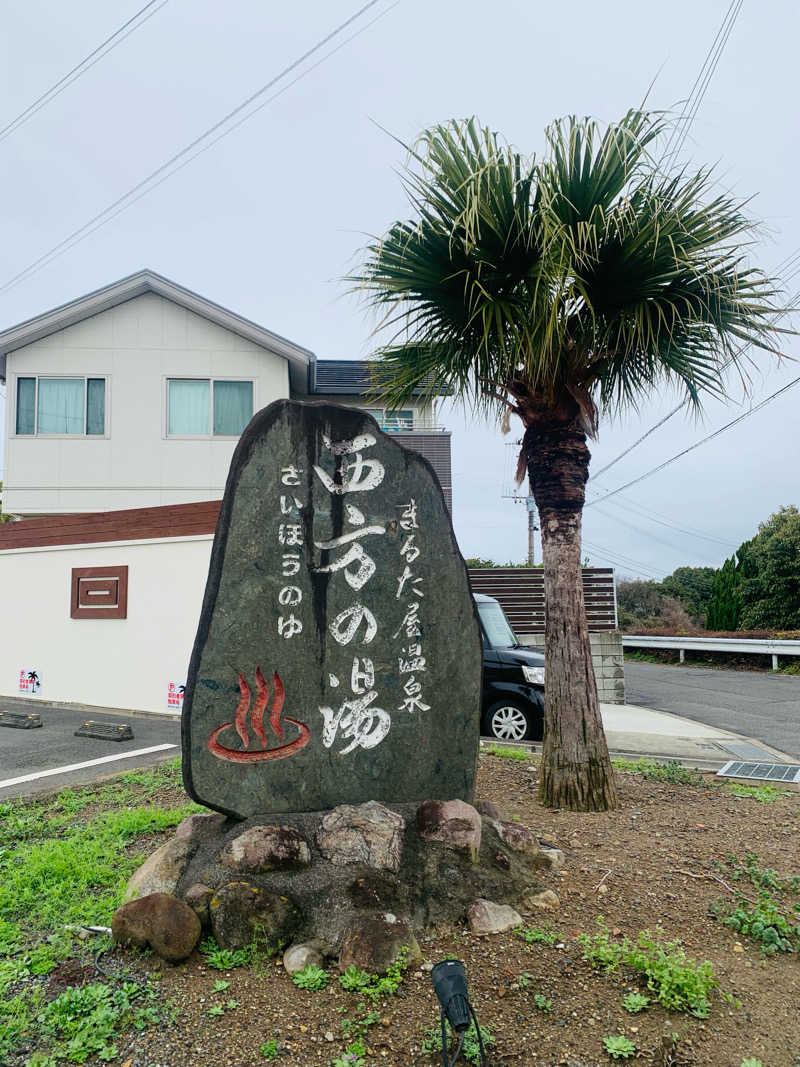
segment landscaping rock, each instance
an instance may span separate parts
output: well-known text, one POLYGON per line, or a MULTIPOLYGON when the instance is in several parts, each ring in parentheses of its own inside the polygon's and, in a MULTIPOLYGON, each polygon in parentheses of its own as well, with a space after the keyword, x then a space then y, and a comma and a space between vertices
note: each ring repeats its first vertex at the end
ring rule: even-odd
POLYGON ((123 898, 124 902, 154 894, 174 894, 180 879, 196 847, 189 838, 173 837, 153 853, 132 875, 127 885, 123 898))
POLYGON ((516 851, 531 854, 537 853, 539 849, 538 837, 535 832, 520 824, 502 820, 495 820, 493 824, 503 842, 516 851))
POLYGON ((467 920, 471 931, 476 934, 491 934, 504 932, 522 924, 522 919, 518 912, 508 905, 500 905, 484 899, 478 899, 471 904, 467 910, 467 920))
POLYGON ((502 813, 496 804, 492 801, 480 799, 476 801, 474 806, 480 815, 487 817, 493 820, 502 820, 502 813))
POLYGON ((338 963, 339 969, 343 972, 351 965, 371 973, 384 973, 395 961, 403 948, 408 948, 407 963, 414 964, 422 958, 420 948, 410 927, 405 923, 395 921, 391 922, 383 918, 372 918, 366 917, 355 923, 347 933, 341 947, 338 963))
POLYGON ((176 829, 175 838, 186 839, 194 844, 198 844, 213 839, 221 830, 227 820, 225 815, 217 813, 194 813, 183 819, 176 829))
POLYGON ((555 848, 547 848, 539 847, 538 854, 533 857, 534 866, 538 869, 555 871, 561 869, 565 863, 565 857, 562 850, 555 848))
POLYGON ((477 856, 481 840, 481 817, 475 808, 461 800, 440 801, 430 800, 422 803, 417 810, 417 830, 422 840, 442 842, 446 847, 454 850, 469 853, 474 860, 477 856))
POLYGON ((523 901, 524 907, 529 910, 555 910, 561 907, 561 903, 559 897, 554 891, 548 889, 543 891, 527 895, 523 901))
POLYGON ((323 856, 337 865, 360 864, 379 869, 398 870, 401 862, 405 821, 402 816, 375 801, 370 801, 359 805, 342 805, 333 809, 324 816, 317 834, 317 844, 323 856))
POLYGON ((323 956, 314 943, 302 944, 294 944, 283 954, 283 965, 286 971, 291 975, 310 965, 321 967, 323 962, 323 956))
POLYGON ((220 856, 221 864, 237 873, 250 873, 303 868, 311 862, 311 852, 308 842, 300 832, 289 826, 254 826, 227 843, 220 856))
POLYGON ((279 941, 287 941, 300 923, 300 914, 289 898, 260 888, 245 881, 230 882, 214 893, 209 903, 209 911, 212 930, 217 943, 224 948, 235 949, 243 947, 255 939, 269 947, 275 947, 279 941))
POLYGON ((129 943, 140 948, 149 947, 166 962, 176 963, 187 958, 193 950, 201 935, 201 923, 194 911, 184 902, 169 894, 159 892, 145 896, 122 905, 114 914, 111 925, 113 938, 116 943, 125 944, 129 943))
POLYGON ((210 926, 210 916, 209 907, 210 901, 213 895, 213 890, 209 887, 200 883, 195 883, 185 892, 184 899, 188 906, 191 907, 200 920, 202 927, 207 930, 210 926))

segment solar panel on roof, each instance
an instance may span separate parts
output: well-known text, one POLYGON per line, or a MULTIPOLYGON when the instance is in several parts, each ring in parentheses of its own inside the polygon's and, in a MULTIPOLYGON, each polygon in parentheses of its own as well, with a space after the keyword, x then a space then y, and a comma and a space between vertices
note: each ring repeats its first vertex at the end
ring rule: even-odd
POLYGON ((755 763, 755 762, 730 761, 716 772, 716 776, 750 779, 777 782, 788 782, 800 784, 800 764, 755 763))

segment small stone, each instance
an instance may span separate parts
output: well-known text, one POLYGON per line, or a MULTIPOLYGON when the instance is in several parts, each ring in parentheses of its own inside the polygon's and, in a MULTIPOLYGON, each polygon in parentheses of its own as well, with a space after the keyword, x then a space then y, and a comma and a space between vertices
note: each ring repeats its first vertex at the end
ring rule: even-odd
POLYGON ((220 863, 234 872, 244 874, 278 870, 295 869, 308 866, 311 860, 310 846, 304 836, 294 828, 287 826, 268 825, 252 827, 228 842, 220 855, 220 863))
POLYGON ((492 820, 502 820, 502 814, 496 804, 489 800, 476 800, 474 806, 480 815, 487 817, 492 820))
POLYGON ((565 862, 564 852, 556 848, 539 848, 538 853, 533 857, 534 866, 538 869, 556 871, 563 867, 565 862))
POLYGON ((503 842, 513 850, 528 854, 533 854, 539 851, 538 835, 526 827, 516 823, 500 820, 494 820, 492 824, 503 842))
POLYGON ((334 1042, 334 1035, 332 1031, 325 1031, 324 1037, 327 1042, 334 1042))
POLYGON ((283 965, 286 971, 291 975, 310 965, 321 967, 324 960, 315 943, 301 943, 293 945, 287 949, 283 956, 283 965))
POLYGON ((494 866, 503 870, 510 870, 511 865, 511 861, 504 853, 498 852, 493 859, 494 866))
POLYGON ((219 813, 196 813, 185 817, 177 827, 175 833, 175 838, 189 840, 196 845, 211 840, 220 832, 226 821, 226 816, 219 813))
POLYGON ((559 897, 554 891, 548 889, 543 891, 527 895, 524 899, 523 903, 527 910, 532 910, 536 909, 543 910, 555 910, 561 907, 561 903, 559 897))
POLYGON ((484 899, 478 899, 467 908, 467 920, 471 932, 480 935, 504 932, 522 924, 522 919, 518 912, 508 905, 500 905, 484 899))
POLYGON ((213 890, 209 887, 200 883, 196 883, 188 889, 184 895, 184 899, 188 906, 191 907, 200 920, 202 926, 207 929, 210 924, 209 904, 213 894, 213 890))
POLYGON ((417 830, 422 840, 442 842, 447 848, 469 853, 475 862, 480 847, 482 824, 480 816, 475 808, 461 800, 440 801, 430 800, 422 803, 417 810, 417 830))
POLYGON ((738 953, 743 953, 744 949, 741 943, 736 942, 733 947, 733 952, 738 953))
POLYGON ((279 941, 286 941, 300 924, 300 915, 289 898, 259 888, 244 881, 228 883, 216 892, 209 902, 209 909, 213 934, 219 945, 224 948, 235 949, 242 947, 257 939, 274 948, 279 941))
POLYGON ((604 884, 598 886, 596 892, 600 895, 606 895, 608 892, 608 886, 604 884))
POLYGON ((343 972, 351 965, 371 973, 384 973, 395 961, 403 948, 408 948, 407 961, 409 965, 417 963, 421 958, 421 951, 411 928, 405 923, 388 923, 376 918, 362 918, 347 931, 341 947, 338 963, 339 969, 343 972))
POLYGON ((112 935, 115 942, 121 944, 129 943, 140 948, 149 947, 166 962, 176 963, 188 958, 201 935, 201 924, 196 914, 187 904, 173 896, 163 893, 154 893, 123 904, 114 914, 112 921, 112 935))
POLYGON ((399 870, 402 855, 405 821, 402 816, 376 801, 369 801, 360 805, 340 805, 324 815, 317 836, 317 844, 323 856, 337 865, 360 864, 378 869, 399 870))
POLYGON ((149 856, 130 878, 123 896, 123 902, 155 894, 174 894, 180 879, 196 847, 188 838, 173 837, 149 856))

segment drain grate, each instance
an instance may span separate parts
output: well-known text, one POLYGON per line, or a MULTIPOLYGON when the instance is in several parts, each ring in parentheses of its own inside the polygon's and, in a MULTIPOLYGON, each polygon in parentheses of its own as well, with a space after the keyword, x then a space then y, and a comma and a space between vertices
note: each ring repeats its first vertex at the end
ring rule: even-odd
POLYGON ((800 764, 785 764, 729 761, 717 772, 717 776, 760 780, 773 782, 796 783, 800 784, 800 764))

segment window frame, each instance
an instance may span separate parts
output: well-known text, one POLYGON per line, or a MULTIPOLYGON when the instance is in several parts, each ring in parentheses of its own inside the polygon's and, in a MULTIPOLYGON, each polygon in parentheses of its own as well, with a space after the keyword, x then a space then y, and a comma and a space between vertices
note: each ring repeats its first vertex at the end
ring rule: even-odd
POLYGON ((257 378, 250 376, 237 376, 185 375, 172 374, 163 376, 162 383, 163 408, 162 427, 162 440, 199 441, 237 441, 242 434, 213 434, 214 419, 214 383, 219 382, 242 382, 251 384, 253 409, 250 418, 259 410, 257 399, 257 378), (209 424, 210 432, 206 434, 178 434, 169 432, 169 389, 171 381, 197 381, 209 383, 209 424))
POLYGON ((32 372, 17 372, 9 376, 13 384, 9 425, 10 437, 26 440, 38 438, 46 440, 106 440, 110 438, 110 389, 111 375, 99 373, 92 374, 32 372), (38 419, 39 383, 40 379, 56 380, 60 379, 75 380, 82 380, 84 384, 83 395, 83 433, 47 433, 38 431, 38 419), (32 378, 35 384, 34 395, 34 433, 18 433, 17 426, 18 380, 32 378), (104 384, 104 429, 102 434, 90 434, 86 432, 88 413, 88 384, 89 380, 102 380, 104 384))
POLYGON ((364 411, 375 419, 379 426, 385 433, 414 432, 417 412, 415 408, 398 409, 391 413, 387 408, 365 407, 364 411), (398 418, 400 413, 406 413, 411 417, 407 420, 398 418), (408 425, 404 425, 407 421, 408 425))

